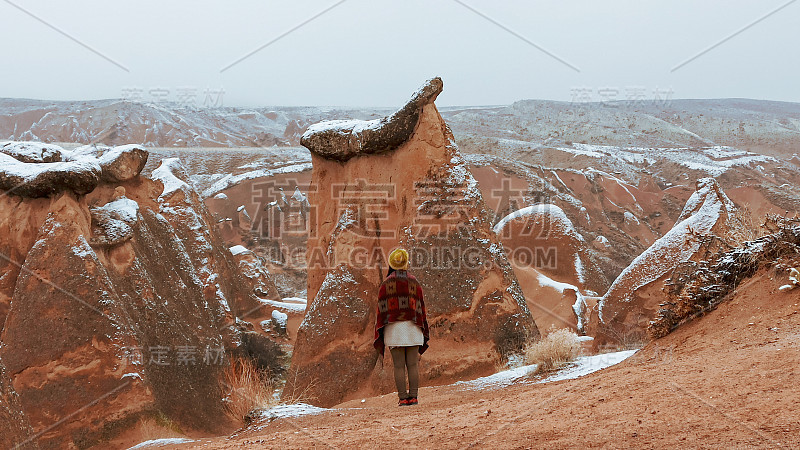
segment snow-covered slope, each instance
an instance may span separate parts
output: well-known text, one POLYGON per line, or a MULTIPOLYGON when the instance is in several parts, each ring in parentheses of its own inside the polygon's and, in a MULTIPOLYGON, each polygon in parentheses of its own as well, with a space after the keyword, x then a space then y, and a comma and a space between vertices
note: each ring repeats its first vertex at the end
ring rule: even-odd
POLYGON ((630 302, 633 292, 663 276, 679 262, 687 261, 698 251, 702 241, 695 237, 712 235, 719 224, 726 225, 727 216, 735 207, 728 197, 719 189, 719 185, 712 179, 698 180, 698 189, 689 199, 676 225, 638 257, 620 274, 600 303, 600 318, 603 319, 603 307, 610 297, 623 302, 630 302))

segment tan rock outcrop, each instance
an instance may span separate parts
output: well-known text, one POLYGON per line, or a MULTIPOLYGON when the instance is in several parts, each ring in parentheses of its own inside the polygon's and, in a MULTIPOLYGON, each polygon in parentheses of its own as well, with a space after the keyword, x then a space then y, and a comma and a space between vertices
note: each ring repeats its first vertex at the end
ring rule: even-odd
POLYGON ((72 191, 79 195, 89 193, 102 181, 111 183, 131 180, 139 175, 147 162, 148 154, 144 149, 134 145, 129 145, 110 148, 104 147, 85 146, 73 151, 67 151, 54 145, 25 142, 12 142, 0 147, 0 189, 7 193, 23 197, 45 197, 65 191, 72 191))
POLYGON ((305 296, 307 285, 305 258, 308 230, 308 202, 303 192, 307 192, 311 177, 311 162, 264 169, 224 178, 204 191, 205 202, 217 221, 217 226, 229 247, 241 245, 255 252, 262 260, 282 296, 305 296), (243 207, 248 212, 249 220, 237 210, 243 207))
POLYGON ((517 264, 531 266, 552 278, 582 287, 585 279, 585 269, 583 261, 585 258, 586 242, 560 207, 552 204, 540 204, 524 208, 510 214, 499 221, 494 228, 511 258, 517 264))
POLYGON ((102 170, 102 180, 108 182, 119 182, 131 180, 140 174, 147 162, 148 156, 148 152, 138 146, 132 145, 126 145, 111 148, 103 153, 98 159, 100 165, 102 170))
POLYGON ((264 266, 258 256, 253 252, 240 245, 229 248, 248 286, 254 294, 261 298, 273 300, 280 300, 281 298, 272 278, 268 271, 264 266))
POLYGON ((331 405, 364 393, 382 393, 394 390, 389 376, 374 367, 378 356, 372 346, 378 286, 387 272, 386 255, 398 245, 411 250, 411 270, 423 285, 431 330, 431 347, 423 356, 422 375, 425 384, 437 384, 492 371, 498 360, 520 350, 525 340, 539 335, 512 270, 494 233, 477 184, 459 153, 450 132, 433 103, 442 86, 439 78, 428 82, 402 110, 387 118, 369 122, 356 121, 323 123, 310 127, 302 141, 312 152, 313 173, 309 197, 311 226, 307 253, 309 306, 297 337, 285 398, 302 393, 316 404, 331 405))
POLYGON ((87 424, 101 416, 106 423, 114 423, 127 416, 141 413, 154 399, 140 378, 125 377, 127 372, 118 354, 124 348, 132 347, 136 341, 124 330, 130 326, 106 269, 85 239, 90 224, 87 212, 72 194, 63 194, 51 204, 47 220, 41 226, 33 248, 28 252, 16 282, 10 308, 2 333, 2 358, 12 377, 14 387, 19 395, 23 409, 37 432, 44 432, 40 438, 43 443, 65 445, 68 441, 80 447, 91 441, 90 434, 81 435, 87 424), (74 412, 78 412, 66 422, 48 431, 49 427, 74 412), (79 409, 95 400, 99 400, 85 409, 79 409))
MULTIPOLYGON (((692 192, 684 192, 682 187, 663 191, 648 182, 640 189, 611 174, 595 170, 550 169, 518 162, 471 155, 471 169, 478 180, 488 207, 497 212, 496 222, 507 215, 523 208, 540 204, 553 204, 562 209, 577 231, 589 245, 588 250, 582 257, 586 277, 582 287, 589 294, 605 293, 618 274, 659 237, 669 230, 692 192)), ((504 241, 507 252, 513 254, 513 249, 504 241)))
POLYGON ((589 322, 590 334, 596 335, 595 344, 600 345, 607 343, 628 343, 646 339, 646 331, 650 321, 654 319, 661 303, 666 299, 665 283, 679 265, 701 260, 716 248, 714 242, 720 239, 724 241, 728 240, 731 229, 736 226, 730 215, 736 208, 722 190, 716 180, 709 178, 697 180, 695 193, 689 198, 674 227, 638 257, 622 272, 599 302, 596 313, 589 322))
POLYGON ((596 268, 588 267, 587 244, 561 208, 552 204, 538 204, 515 211, 503 218, 495 225, 494 230, 503 244, 526 298, 527 303, 536 323, 545 334, 552 328, 569 328, 583 332, 583 322, 577 315, 582 308, 583 294, 587 272, 596 273, 596 268))
POLYGON ((56 145, 37 142, 10 142, 0 145, 0 153, 6 154, 23 163, 42 163, 61 162, 63 159, 62 148, 56 145))

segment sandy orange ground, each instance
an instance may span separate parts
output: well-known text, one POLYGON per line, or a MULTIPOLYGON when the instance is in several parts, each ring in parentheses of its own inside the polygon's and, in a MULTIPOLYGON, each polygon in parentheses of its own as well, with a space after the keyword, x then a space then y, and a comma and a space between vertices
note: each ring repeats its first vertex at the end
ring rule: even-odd
POLYGON ((319 415, 273 421, 257 431, 245 430, 233 436, 199 440, 185 447, 195 448, 446 448, 800 448, 800 289, 781 294, 777 288, 786 277, 769 272, 742 284, 733 299, 707 315, 650 344, 623 363, 579 379, 535 385, 523 383, 500 389, 472 391, 454 385, 421 389, 419 406, 397 408, 394 394, 341 404, 337 409, 319 415))

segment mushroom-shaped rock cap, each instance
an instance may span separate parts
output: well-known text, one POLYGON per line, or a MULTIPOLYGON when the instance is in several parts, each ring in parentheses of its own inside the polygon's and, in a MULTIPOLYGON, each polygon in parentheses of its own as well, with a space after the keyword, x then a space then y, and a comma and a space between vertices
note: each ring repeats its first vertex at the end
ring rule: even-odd
POLYGON ((320 122, 311 126, 301 138, 301 144, 306 147, 313 153, 324 158, 340 161, 346 161, 355 156, 377 154, 395 150, 409 140, 415 129, 424 106, 433 102, 442 91, 443 85, 441 78, 437 77, 429 80, 416 92, 405 106, 390 116, 369 121, 355 120, 340 120, 320 122))

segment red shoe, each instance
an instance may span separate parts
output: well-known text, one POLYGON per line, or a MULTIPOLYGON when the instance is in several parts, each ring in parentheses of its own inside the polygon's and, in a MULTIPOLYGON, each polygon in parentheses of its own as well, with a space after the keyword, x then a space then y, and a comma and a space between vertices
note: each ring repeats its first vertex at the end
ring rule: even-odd
POLYGON ((407 400, 407 405, 411 406, 412 405, 416 405, 418 404, 418 400, 417 397, 412 397, 408 399, 407 400))
POLYGON ((407 406, 411 404, 409 402, 412 400, 409 398, 405 399, 400 399, 398 405, 399 406, 407 406))

